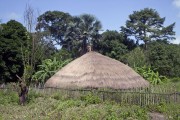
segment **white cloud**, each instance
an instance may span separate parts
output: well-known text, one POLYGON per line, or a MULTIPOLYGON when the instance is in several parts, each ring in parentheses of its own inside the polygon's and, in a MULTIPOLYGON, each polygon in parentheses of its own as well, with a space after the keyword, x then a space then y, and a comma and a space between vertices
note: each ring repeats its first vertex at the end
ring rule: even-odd
POLYGON ((21 16, 14 12, 13 12, 8 15, 7 16, 8 19, 15 19, 16 20, 21 18, 21 16))
POLYGON ((178 8, 180 8, 180 0, 173 0, 173 5, 177 7, 178 8))
POLYGON ((177 8, 178 8, 178 12, 176 17, 180 18, 180 10, 179 12, 180 8, 180 0, 173 0, 172 4, 177 8))
POLYGON ((180 44, 180 36, 176 36, 176 39, 171 42, 174 44, 180 44))

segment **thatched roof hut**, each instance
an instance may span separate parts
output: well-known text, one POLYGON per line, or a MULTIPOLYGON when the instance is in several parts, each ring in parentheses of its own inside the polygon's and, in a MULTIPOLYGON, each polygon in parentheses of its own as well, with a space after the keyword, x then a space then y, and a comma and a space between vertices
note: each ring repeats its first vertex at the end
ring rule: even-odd
POLYGON ((116 60, 100 54, 96 52, 89 52, 84 55, 76 59, 64 67, 60 70, 54 75, 45 83, 45 87, 62 88, 68 88, 72 89, 81 88, 103 88, 122 89, 128 89, 142 87, 146 87, 150 84, 145 80, 131 68, 128 66, 116 60))

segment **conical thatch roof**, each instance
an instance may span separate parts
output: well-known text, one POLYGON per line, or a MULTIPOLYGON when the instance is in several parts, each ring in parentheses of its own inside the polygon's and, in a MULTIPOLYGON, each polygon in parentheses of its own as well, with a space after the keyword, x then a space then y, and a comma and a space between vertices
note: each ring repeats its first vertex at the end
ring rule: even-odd
POLYGON ((127 89, 141 87, 146 87, 150 84, 145 80, 131 68, 128 66, 118 61, 108 57, 100 54, 96 52, 89 52, 84 55, 76 59, 70 63, 60 70, 54 75, 46 82, 45 87, 65 88, 69 88, 73 89, 78 88, 104 88, 123 89, 127 89))

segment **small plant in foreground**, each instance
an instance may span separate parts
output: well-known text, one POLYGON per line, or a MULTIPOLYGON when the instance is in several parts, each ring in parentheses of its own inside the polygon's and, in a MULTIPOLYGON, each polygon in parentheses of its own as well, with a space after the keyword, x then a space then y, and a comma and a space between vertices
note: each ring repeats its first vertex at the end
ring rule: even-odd
POLYGON ((89 95, 81 96, 81 100, 86 102, 90 104, 97 104, 103 101, 99 98, 99 97, 92 94, 87 94, 89 95))

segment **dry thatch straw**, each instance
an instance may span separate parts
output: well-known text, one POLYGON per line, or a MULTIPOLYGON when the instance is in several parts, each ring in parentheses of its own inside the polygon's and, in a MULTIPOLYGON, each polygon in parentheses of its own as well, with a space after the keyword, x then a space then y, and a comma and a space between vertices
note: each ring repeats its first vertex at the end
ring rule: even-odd
POLYGON ((89 52, 79 58, 76 59, 70 63, 60 70, 54 75, 45 83, 45 87, 62 88, 68 88, 72 89, 81 88, 102 88, 123 89, 127 89, 143 87, 146 87, 150 84, 145 80, 131 68, 128 66, 116 60, 100 54, 96 52, 89 52))

